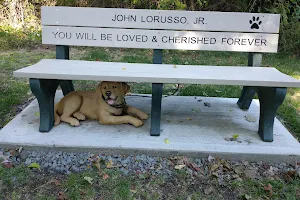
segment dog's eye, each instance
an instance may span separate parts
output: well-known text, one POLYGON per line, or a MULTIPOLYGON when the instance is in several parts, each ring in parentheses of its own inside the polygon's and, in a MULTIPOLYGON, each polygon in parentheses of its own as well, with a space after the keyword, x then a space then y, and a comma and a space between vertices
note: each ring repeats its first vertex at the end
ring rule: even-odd
POLYGON ((117 87, 118 86, 113 86, 113 89, 116 89, 117 87))
POLYGON ((103 89, 106 89, 106 86, 104 86, 103 89))

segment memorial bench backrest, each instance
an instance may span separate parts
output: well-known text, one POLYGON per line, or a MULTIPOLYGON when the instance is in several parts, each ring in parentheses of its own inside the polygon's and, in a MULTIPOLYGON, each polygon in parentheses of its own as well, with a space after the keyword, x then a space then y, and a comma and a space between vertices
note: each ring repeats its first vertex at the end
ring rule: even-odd
POLYGON ((280 18, 280 14, 247 13, 225 12, 193 11, 149 10, 137 9, 101 8, 71 7, 42 7, 42 40, 43 44, 79 46, 92 46, 107 47, 130 48, 198 50, 223 51, 253 52, 260 53, 264 52, 273 53, 277 53, 278 43, 280 18))

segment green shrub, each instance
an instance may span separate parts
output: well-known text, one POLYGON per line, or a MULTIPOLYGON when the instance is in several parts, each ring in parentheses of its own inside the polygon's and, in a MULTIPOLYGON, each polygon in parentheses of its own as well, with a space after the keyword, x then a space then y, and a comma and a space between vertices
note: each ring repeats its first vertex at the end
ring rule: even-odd
POLYGON ((15 29, 10 26, 0 26, 0 50, 5 50, 21 48, 31 48, 36 47, 36 46, 41 44, 41 31, 24 30, 20 29, 15 29))
POLYGON ((238 0, 180 0, 104 0, 100 1, 92 0, 26 0, 22 1, 16 0, 0 0, 0 48, 5 49, 23 47, 31 47, 40 44, 40 7, 44 5, 92 7, 105 7, 146 9, 195 10, 233 12, 248 12, 271 13, 277 13, 281 15, 281 22, 279 44, 279 52, 290 53, 297 55, 300 55, 299 47, 300 45, 300 0, 238 0), (17 30, 11 30, 10 26, 17 30))

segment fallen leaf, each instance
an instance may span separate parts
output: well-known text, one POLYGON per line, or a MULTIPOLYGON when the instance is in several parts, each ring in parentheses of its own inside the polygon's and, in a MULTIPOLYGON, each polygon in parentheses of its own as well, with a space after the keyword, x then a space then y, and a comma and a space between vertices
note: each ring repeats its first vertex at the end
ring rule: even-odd
POLYGON ((245 118, 248 122, 256 122, 256 118, 251 115, 246 115, 245 118))
POLYGON ((181 164, 183 165, 175 165, 175 167, 174 168, 178 170, 179 170, 185 167, 187 165, 181 164))
POLYGON ((137 194, 137 190, 131 189, 130 190, 131 192, 135 194, 136 192, 137 194))
POLYGON ((28 168, 34 168, 40 170, 40 165, 37 163, 33 163, 29 165, 28 168))
POLYGON ((204 189, 204 194, 208 195, 212 193, 214 190, 215 189, 211 186, 204 189))
POLYGON ((103 176, 103 180, 105 180, 109 178, 109 175, 108 174, 104 174, 103 176))
POLYGON ((251 196, 246 194, 243 194, 242 197, 242 199, 247 200, 251 199, 251 196))
POLYGON ((164 141, 165 144, 169 144, 170 142, 168 138, 167 137, 164 141))
POLYGON ((296 171, 294 170, 290 171, 288 171, 287 174, 288 175, 292 178, 294 178, 296 175, 296 171))
POLYGON ((21 153, 23 149, 23 147, 21 145, 18 149, 18 152, 21 153))
POLYGON ((146 178, 144 174, 139 173, 138 175, 139 179, 145 179, 146 178))
POLYGON ((264 186, 264 190, 269 193, 269 197, 271 197, 273 194, 273 189, 272 191, 273 188, 271 184, 269 183, 267 183, 269 184, 264 186))
POLYGON ((188 163, 187 166, 195 171, 198 171, 196 172, 200 171, 200 168, 198 167, 193 163, 188 163))
POLYGON ((2 151, 1 153, 0 151, 0 161, 4 160, 5 161, 9 159, 9 156, 5 156, 2 151))
POLYGON ((209 163, 210 162, 215 159, 213 156, 209 155, 208 158, 209 163))
POLYGON ((289 183, 294 180, 292 179, 287 173, 283 175, 283 177, 285 181, 285 182, 289 183))
POLYGON ((122 70, 126 70, 126 68, 122 68, 122 70))
POLYGON ((85 175, 84 180, 85 180, 89 183, 92 184, 93 178, 86 176, 85 175))
POLYGON ((296 192, 296 197, 300 199, 300 188, 298 188, 298 190, 296 192))
POLYGON ((234 168, 234 172, 237 174, 239 174, 239 175, 243 173, 244 169, 244 167, 242 166, 234 166, 236 167, 232 167, 234 168))
POLYGON ((177 68, 176 64, 175 66, 174 64, 174 68, 177 68))
POLYGON ((227 141, 233 141, 233 138, 227 137, 224 139, 227 141))
POLYGON ((110 160, 106 163, 106 167, 108 168, 112 168, 113 166, 113 162, 114 161, 110 160))
POLYGON ((11 149, 9 150, 11 158, 12 157, 17 155, 15 154, 19 154, 18 153, 17 149, 11 149))
POLYGON ((92 161, 92 165, 96 167, 98 170, 99 172, 101 169, 100 163, 101 159, 98 157, 100 156, 94 155, 89 158, 88 159, 91 163, 92 161))
POLYGON ((235 140, 237 140, 239 136, 238 134, 235 134, 231 137, 235 140))
POLYGON ((68 200, 67 196, 62 192, 59 192, 58 195, 57 200, 68 200))
POLYGON ((240 178, 239 175, 235 174, 234 175, 233 173, 232 178, 240 178))
POLYGON ((48 182, 50 183, 54 183, 56 186, 61 185, 60 181, 56 179, 52 179, 48 182))
POLYGON ((224 162, 223 165, 225 168, 230 169, 231 169, 230 164, 226 162, 224 162))
POLYGON ((187 118, 187 120, 192 120, 192 118, 187 118))
POLYGON ((99 162, 93 162, 93 165, 99 170, 101 170, 101 167, 99 162))
POLYGON ((14 165, 10 162, 4 162, 3 164, 4 168, 9 168, 7 169, 11 168, 14 168, 14 165))
POLYGON ((176 165, 185 165, 189 162, 188 161, 187 157, 183 156, 174 156, 169 159, 176 165))
POLYGON ((200 102, 204 100, 199 99, 201 100, 197 100, 197 102, 200 102))
POLYGON ((211 171, 214 171, 219 168, 219 165, 217 164, 213 164, 210 168, 211 171))
POLYGON ((175 161, 173 160, 178 160, 179 158, 179 156, 174 156, 170 157, 170 160, 175 161))
POLYGON ((41 116, 40 115, 40 113, 39 112, 35 112, 34 116, 35 115, 37 117, 41 116))
POLYGON ((265 170, 266 168, 266 170, 270 168, 270 165, 267 163, 263 163, 262 165, 265 170))
POLYGON ((204 102, 204 105, 208 107, 211 107, 211 104, 207 102, 204 102))
POLYGON ((192 112, 195 113, 199 113, 200 111, 200 109, 192 109, 192 112))
POLYGON ((213 171, 212 176, 214 176, 218 178, 219 176, 220 175, 216 172, 214 172, 213 171))

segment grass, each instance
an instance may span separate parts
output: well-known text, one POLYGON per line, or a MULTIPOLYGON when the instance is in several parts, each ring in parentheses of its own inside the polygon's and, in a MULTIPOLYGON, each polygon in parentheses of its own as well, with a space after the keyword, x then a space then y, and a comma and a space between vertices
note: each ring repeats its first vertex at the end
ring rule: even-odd
MULTIPOLYGON (((48 50, 39 49, 31 51, 19 50, 4 52, 0 52, 0 115, 3 116, 0 121, 0 127, 5 125, 18 111, 16 105, 22 104, 26 100, 30 94, 30 90, 28 86, 28 80, 12 78, 12 71, 37 62, 43 58, 54 58, 55 54, 54 49, 48 50)), ((184 51, 164 50, 163 63, 178 64, 203 65, 226 65, 230 66, 239 65, 243 66, 247 65, 247 53, 213 52, 201 51, 184 51)), ((93 60, 137 63, 151 63, 153 54, 151 50, 137 49, 98 48, 81 48, 71 48, 71 59, 93 60)), ((300 88, 296 89, 289 89, 285 100, 278 110, 278 114, 281 120, 299 141, 300 139, 300 88)), ((238 86, 206 85, 185 85, 180 90, 179 95, 187 96, 231 97, 229 98, 239 97, 242 88, 238 86)), ((296 57, 279 54, 266 54, 263 59, 263 66, 272 66, 285 73, 296 78, 300 79, 300 59, 296 57)), ((135 84, 131 82, 131 88, 132 92, 150 94, 151 92, 151 84, 143 83, 135 84)), ((74 81, 75 89, 93 90, 98 82, 92 81, 74 81)), ((164 94, 172 94, 176 88, 174 84, 164 84, 164 94)))
POLYGON ((233 187, 235 188, 239 188, 240 192, 240 194, 244 194, 248 195, 253 199, 259 199, 263 197, 263 198, 268 199, 266 198, 279 199, 283 199, 296 200, 297 198, 297 194, 299 197, 300 192, 299 187, 300 189, 300 181, 296 179, 297 180, 293 180, 290 182, 286 183, 282 180, 268 180, 266 179, 261 181, 251 180, 247 179, 249 180, 247 180, 243 182, 237 182, 233 183, 233 187), (271 193, 265 191, 264 186, 266 186, 269 184, 273 185, 272 186, 272 194, 269 194, 271 193))
POLYGON ((35 199, 53 199, 57 199, 59 193, 70 199, 102 199, 106 200, 149 199, 189 199, 193 200, 204 199, 243 199, 242 197, 246 195, 251 197, 251 199, 284 199, 295 200, 300 197, 300 178, 295 178, 290 181, 286 182, 281 179, 275 180, 264 179, 260 181, 246 179, 242 182, 233 182, 223 186, 219 185, 214 177, 202 177, 192 176, 183 170, 177 171, 171 178, 148 176, 131 175, 125 176, 113 169, 91 170, 86 172, 76 173, 68 175, 50 174, 44 171, 30 170, 22 165, 14 167, 16 168, 5 169, 0 164, 0 199, 35 199), (212 194, 208 194, 203 192, 207 186, 215 188, 212 194), (272 184, 272 195, 263 188, 269 184, 272 184), (92 179, 91 183, 85 180, 85 176, 92 179), (103 178, 105 174, 106 178, 103 178))
POLYGON ((1 118, 0 119, 0 127, 6 123, 16 114, 17 110, 16 106, 23 103, 27 99, 29 95, 29 91, 28 80, 22 79, 16 79, 12 76, 13 71, 25 66, 31 65, 43 58, 49 58, 54 56, 54 53, 50 53, 49 51, 34 51, 30 52, 23 50, 25 51, 15 51, 1 52, 0 55, 0 114, 1 118))

